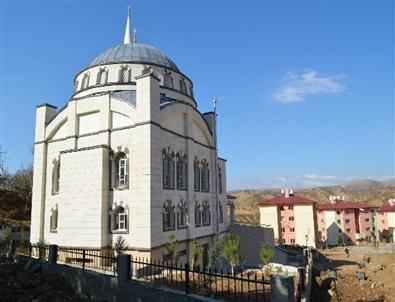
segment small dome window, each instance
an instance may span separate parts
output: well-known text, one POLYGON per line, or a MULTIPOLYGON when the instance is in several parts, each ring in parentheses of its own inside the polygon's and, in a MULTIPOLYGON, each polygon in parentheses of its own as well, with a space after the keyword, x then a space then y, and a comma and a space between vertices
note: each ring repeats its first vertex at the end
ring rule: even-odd
POLYGON ((122 66, 119 72, 119 82, 124 83, 126 83, 130 82, 130 70, 128 66, 122 66))
POLYGON ((187 89, 186 84, 184 79, 180 79, 180 91, 185 94, 187 94, 187 89))
POLYGON ((169 88, 173 88, 173 77, 172 77, 170 72, 165 72, 164 75, 164 86, 169 88))
POLYGON ((89 73, 87 73, 85 74, 84 75, 82 80, 81 89, 87 89, 89 85, 89 73))
POLYGON ((101 68, 98 73, 97 78, 97 85, 105 85, 107 83, 108 75, 108 70, 105 68, 101 68))

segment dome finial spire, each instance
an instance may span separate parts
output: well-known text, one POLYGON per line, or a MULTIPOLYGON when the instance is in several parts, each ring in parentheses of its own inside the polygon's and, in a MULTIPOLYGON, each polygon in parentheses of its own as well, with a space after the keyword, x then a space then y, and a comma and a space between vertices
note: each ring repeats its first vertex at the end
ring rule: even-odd
POLYGON ((124 38, 124 44, 131 44, 131 39, 130 22, 130 8, 128 5, 128 13, 126 26, 124 38))

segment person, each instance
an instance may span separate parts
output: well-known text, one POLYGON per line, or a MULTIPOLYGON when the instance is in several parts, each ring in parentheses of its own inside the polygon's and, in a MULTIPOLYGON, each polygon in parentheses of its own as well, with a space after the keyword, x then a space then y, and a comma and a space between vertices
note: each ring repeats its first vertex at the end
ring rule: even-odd
POLYGON ((349 252, 350 252, 347 246, 344 250, 346 254, 347 258, 349 258, 349 252))

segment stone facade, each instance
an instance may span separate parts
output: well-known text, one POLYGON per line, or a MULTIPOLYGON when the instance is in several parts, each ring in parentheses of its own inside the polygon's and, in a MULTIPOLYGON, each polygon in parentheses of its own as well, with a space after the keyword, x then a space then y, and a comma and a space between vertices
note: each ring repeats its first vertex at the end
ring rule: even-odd
POLYGON ((76 91, 64 108, 58 111, 53 105, 43 104, 36 108, 36 125, 31 233, 31 243, 41 240, 61 246, 100 248, 111 246, 120 234, 126 241, 131 252, 147 256, 162 256, 162 251, 169 235, 174 234, 177 241, 184 246, 179 254, 188 256, 190 240, 197 238, 201 244, 209 244, 213 235, 226 231, 226 161, 217 157, 216 146, 216 117, 213 112, 199 113, 192 91, 193 84, 184 74, 161 65, 134 62, 109 62, 96 66, 91 66, 79 73, 75 79, 76 91), (174 188, 166 189, 164 185, 164 149, 175 154, 182 154, 186 160, 186 171, 181 172, 186 179, 186 188, 178 189, 177 161, 174 157, 173 176, 174 188), (165 205, 168 200, 174 206, 173 227, 165 231, 165 205), (195 223, 195 207, 197 203, 201 211, 203 202, 209 208, 205 223, 195 223), (179 227, 177 218, 180 212, 180 203, 187 208, 186 225, 179 227), (202 190, 203 174, 202 161, 207 165, 208 190, 202 190), (121 78, 122 68, 128 68, 129 79, 121 78), (195 161, 199 162, 199 176, 195 172, 195 161), (196 189, 195 177, 199 177, 200 189, 196 189), (170 74, 172 78, 171 86, 165 81, 170 74), (105 71, 105 80, 98 74, 105 71), (120 157, 126 158, 121 164, 120 157))

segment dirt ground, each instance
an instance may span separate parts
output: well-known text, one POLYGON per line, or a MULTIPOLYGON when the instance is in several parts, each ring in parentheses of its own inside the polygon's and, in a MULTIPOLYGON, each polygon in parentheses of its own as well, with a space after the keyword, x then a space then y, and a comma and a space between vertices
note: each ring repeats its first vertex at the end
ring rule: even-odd
POLYGON ((359 253, 358 249, 351 247, 349 259, 347 258, 343 248, 334 248, 320 251, 321 255, 317 255, 316 259, 314 259, 314 276, 313 284, 312 301, 343 301, 347 302, 356 301, 369 301, 373 302, 386 301, 395 301, 395 254, 363 254, 359 253), (355 277, 357 272, 363 272, 365 275, 365 279, 359 280, 355 277), (337 273, 337 281, 333 281, 329 272, 335 270, 337 273), (367 256, 370 258, 370 262, 365 261, 367 256))
POLYGON ((88 301, 87 297, 83 297, 74 293, 72 289, 63 278, 63 277, 57 274, 40 272, 34 273, 27 271, 13 263, 8 261, 6 262, 0 261, 0 302, 6 302, 33 301, 37 302, 46 301, 50 302, 54 301, 65 302, 71 302, 88 301))

